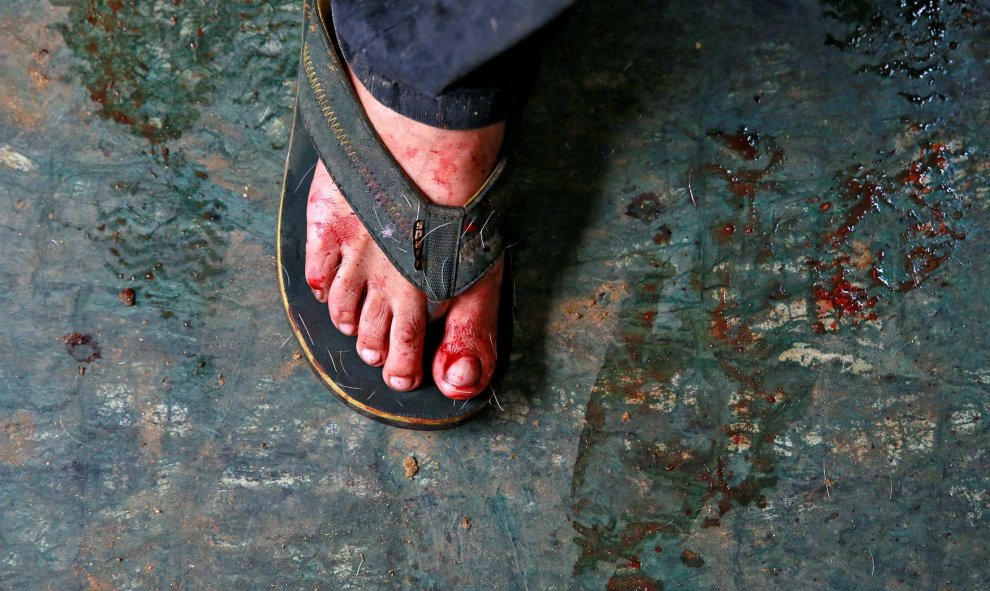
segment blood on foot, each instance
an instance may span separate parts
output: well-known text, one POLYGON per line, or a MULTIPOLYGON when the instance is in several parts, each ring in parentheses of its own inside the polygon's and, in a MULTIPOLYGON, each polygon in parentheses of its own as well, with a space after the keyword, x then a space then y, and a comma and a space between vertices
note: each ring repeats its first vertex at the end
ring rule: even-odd
POLYGON ((469 355, 474 356, 474 348, 470 347, 466 340, 456 335, 454 338, 447 338, 442 344, 438 352, 443 355, 445 359, 444 366, 445 371, 455 362, 469 355))
POLYGON ((315 234, 318 239, 325 241, 328 245, 332 244, 338 248, 355 240, 362 227, 358 218, 354 215, 338 215, 333 217, 328 221, 315 221, 311 223, 315 229, 315 234))
POLYGON ((485 347, 489 346, 494 347, 494 335, 491 335, 490 344, 475 331, 467 327, 448 327, 447 334, 437 353, 443 358, 443 375, 445 376, 455 364, 467 360, 475 364, 480 377, 477 383, 486 383, 494 368, 492 363, 485 363, 483 359, 485 347))
POLYGON ((447 197, 453 197, 452 190, 452 180, 458 172, 459 167, 452 156, 441 156, 433 172, 433 181, 438 187, 443 187, 447 194, 447 197))

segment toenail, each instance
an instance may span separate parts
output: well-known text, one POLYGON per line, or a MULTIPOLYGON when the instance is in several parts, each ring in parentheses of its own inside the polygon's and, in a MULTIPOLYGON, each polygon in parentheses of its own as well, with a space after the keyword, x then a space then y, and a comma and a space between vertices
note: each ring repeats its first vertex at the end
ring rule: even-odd
POLYGON ((443 376, 444 381, 453 386, 463 388, 468 388, 476 385, 479 381, 481 377, 481 364, 480 360, 473 356, 465 355, 455 359, 448 364, 443 376))
POLYGON ((325 302, 326 298, 325 293, 321 290, 313 290, 313 292, 314 298, 321 302, 325 302))
POLYGON ((359 352, 361 357, 367 364, 372 365, 376 365, 380 363, 382 359, 381 352, 366 348, 362 348, 359 352))
POLYGON ((339 330, 343 333, 349 336, 352 336, 356 334, 356 329, 355 325, 347 323, 341 323, 339 326, 339 330))
POLYGON ((396 376, 392 376, 389 380, 393 388, 397 390, 407 390, 411 388, 413 384, 413 380, 410 378, 396 376))

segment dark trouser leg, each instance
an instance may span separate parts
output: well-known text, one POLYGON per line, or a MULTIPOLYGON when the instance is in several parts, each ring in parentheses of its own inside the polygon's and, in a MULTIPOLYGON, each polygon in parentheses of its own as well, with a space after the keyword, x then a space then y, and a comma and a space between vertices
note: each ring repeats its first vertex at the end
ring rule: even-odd
POLYGON ((461 0, 332 0, 334 25, 344 57, 355 74, 378 101, 405 116, 432 126, 451 129, 477 129, 508 118, 518 111, 536 68, 534 33, 562 12, 574 0, 505 0, 500 2, 461 0))

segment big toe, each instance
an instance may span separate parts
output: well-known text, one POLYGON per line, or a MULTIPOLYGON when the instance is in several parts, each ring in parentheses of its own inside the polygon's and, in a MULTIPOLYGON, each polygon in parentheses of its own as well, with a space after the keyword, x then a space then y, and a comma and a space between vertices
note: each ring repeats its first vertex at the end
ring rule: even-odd
POLYGON ((496 360, 495 349, 495 327, 490 327, 478 322, 465 323, 448 317, 444 338, 434 359, 433 370, 434 381, 443 394, 449 398, 463 400, 476 396, 487 387, 493 374, 496 360))
POLYGON ((501 270, 500 265, 466 292, 452 301, 447 315, 444 338, 435 356, 432 369, 435 383, 444 395, 450 398, 464 400, 478 395, 489 386, 497 361, 497 335, 501 270))

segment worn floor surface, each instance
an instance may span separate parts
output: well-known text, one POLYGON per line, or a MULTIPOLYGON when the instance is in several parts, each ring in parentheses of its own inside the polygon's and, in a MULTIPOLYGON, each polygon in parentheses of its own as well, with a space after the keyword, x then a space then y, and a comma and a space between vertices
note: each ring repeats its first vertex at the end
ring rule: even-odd
POLYGON ((276 293, 274 225, 297 63, 300 3, 97 0, 5 0, 0 12, 0 588, 19 590, 256 589, 743 590, 788 589, 985 589, 990 551, 990 366, 987 358, 990 76, 990 5, 965 0, 585 3, 553 33, 540 82, 518 138, 517 339, 510 376, 490 413, 454 432, 422 433, 385 428, 352 413, 322 389, 299 357, 276 293), (407 479, 402 461, 416 456, 420 473, 407 479), (117 294, 133 288, 135 305, 126 307, 117 294))

